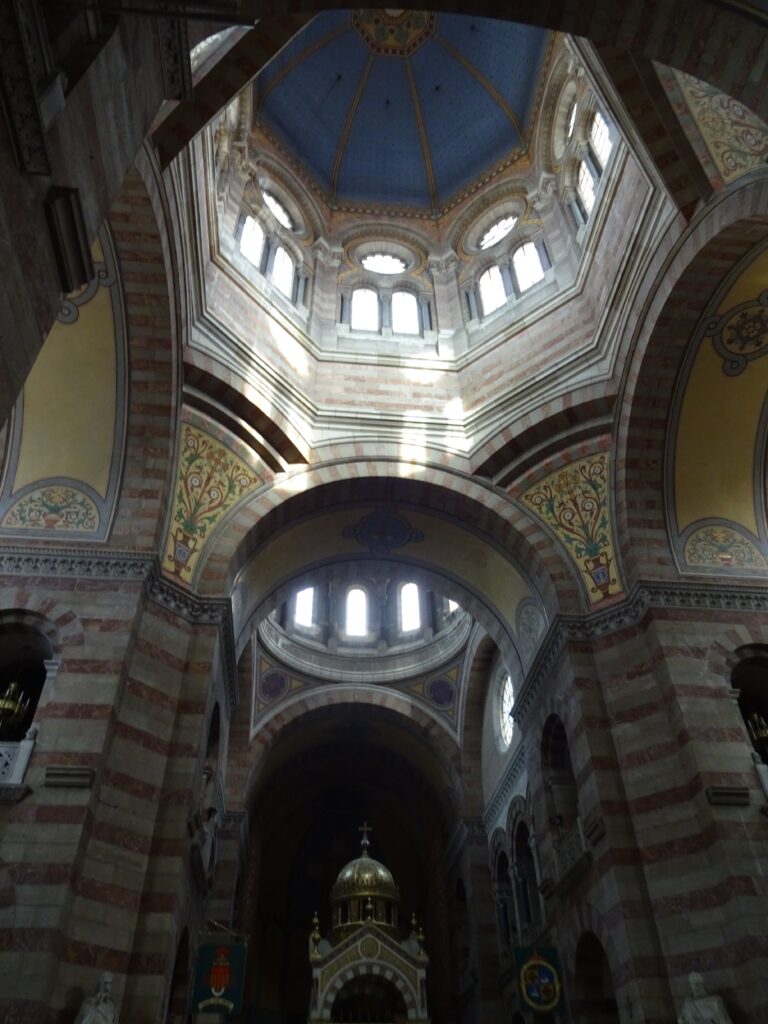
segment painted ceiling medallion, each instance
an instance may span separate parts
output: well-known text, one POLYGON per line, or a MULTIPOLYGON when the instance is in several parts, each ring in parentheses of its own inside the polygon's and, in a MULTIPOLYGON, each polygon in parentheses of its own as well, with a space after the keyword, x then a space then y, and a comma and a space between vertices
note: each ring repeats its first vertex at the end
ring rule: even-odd
POLYGON ((346 527, 343 531, 343 539, 351 539, 370 549, 373 554, 386 554, 409 543, 421 542, 424 536, 421 530, 414 529, 404 517, 388 509, 380 509, 363 517, 357 524, 346 527))
POLYGON ((425 41, 433 35, 435 27, 435 13, 419 11, 408 11, 401 9, 372 9, 370 10, 356 10, 353 15, 353 24, 373 52, 378 55, 398 57, 407 57, 414 53, 425 41))

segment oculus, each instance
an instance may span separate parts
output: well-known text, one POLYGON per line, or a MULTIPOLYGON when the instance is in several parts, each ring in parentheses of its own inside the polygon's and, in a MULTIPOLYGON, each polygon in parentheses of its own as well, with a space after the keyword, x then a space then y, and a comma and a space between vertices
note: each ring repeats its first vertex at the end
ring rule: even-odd
POLYGON ((373 253, 362 258, 362 265, 367 271, 378 274, 387 275, 393 275, 403 273, 406 268, 406 264, 401 258, 382 253, 373 253))
POLYGON ((479 243, 479 247, 482 251, 495 245, 510 234, 514 227, 518 218, 514 215, 508 215, 496 221, 492 225, 482 236, 479 243))
POLYGON ((283 205, 272 193, 264 191, 263 194, 264 201, 269 209, 281 225, 289 230, 293 230, 294 227, 292 219, 283 205))

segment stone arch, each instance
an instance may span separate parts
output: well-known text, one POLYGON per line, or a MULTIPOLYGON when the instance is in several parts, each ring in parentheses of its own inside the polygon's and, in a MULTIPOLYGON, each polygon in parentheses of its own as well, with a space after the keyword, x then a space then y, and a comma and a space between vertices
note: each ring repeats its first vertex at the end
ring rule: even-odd
POLYGON ((614 979, 606 949, 592 930, 582 932, 578 940, 574 954, 573 992, 571 1005, 574 1021, 592 1024, 619 1024, 619 1018, 614 979))
POLYGON ((181 341, 178 335, 178 311, 183 305, 184 275, 178 274, 174 259, 178 226, 167 212, 165 191, 152 152, 145 146, 132 165, 108 214, 121 275, 128 356, 128 393, 122 476, 110 534, 110 544, 126 549, 154 550, 172 496, 171 475, 173 469, 177 394, 177 351, 181 341))
POLYGON ((465 787, 465 813, 469 816, 480 816, 484 808, 482 769, 484 732, 483 728, 486 701, 492 697, 488 684, 498 658, 498 647, 491 636, 479 629, 471 639, 467 655, 466 684, 462 695, 463 709, 461 724, 461 747, 463 764, 472 766, 471 787, 465 787))
POLYGON ((492 871, 499 858, 502 853, 509 857, 507 842, 507 836, 505 832, 501 827, 497 827, 492 834, 488 842, 489 854, 489 864, 492 871))
POLYGON ((622 983, 630 986, 634 983, 626 977, 626 972, 623 967, 630 957, 630 945, 624 921, 618 922, 618 927, 609 926, 595 906, 587 901, 576 905, 571 913, 567 915, 560 929, 561 951, 565 972, 572 990, 576 973, 576 956, 578 944, 582 935, 589 933, 594 935, 602 947, 614 979, 622 979, 622 983))
POLYGON ((505 834, 506 849, 511 859, 512 851, 512 847, 515 831, 520 823, 525 823, 532 835, 534 830, 534 826, 526 800, 522 795, 518 794, 511 801, 508 810, 506 819, 505 834))
POLYGON ((768 173, 762 168, 734 184, 706 206, 676 242, 662 241, 637 293, 639 297, 631 331, 620 347, 629 353, 620 393, 615 480, 618 533, 625 570, 630 579, 647 575, 674 579, 678 574, 670 548, 667 526, 665 460, 657 439, 666 436, 671 405, 680 367, 699 319, 729 270, 768 235, 768 173))
POLYGON ((535 526, 525 512, 512 503, 502 490, 446 468, 373 453, 370 458, 355 458, 312 466, 294 472, 264 488, 238 508, 217 532, 205 551, 206 563, 199 562, 198 581, 201 591, 211 594, 229 591, 251 558, 283 530, 316 515, 345 507, 394 505, 407 516, 412 511, 427 514, 445 522, 459 523, 501 553, 529 577, 550 617, 560 610, 581 611, 583 599, 574 572, 553 541, 535 526))
POLYGON ((313 715, 333 707, 355 707, 364 706, 381 709, 424 741, 451 785, 451 791, 447 796, 457 813, 461 803, 462 785, 460 755, 457 744, 448 734, 440 722, 430 716, 405 694, 371 686, 325 686, 315 690, 303 691, 268 721, 259 727, 258 733, 254 736, 247 755, 250 763, 241 798, 244 808, 252 805, 270 752, 286 732, 309 720, 313 715))
POLYGON ((46 639, 52 648, 54 660, 58 661, 66 657, 68 648, 82 646, 84 642, 84 630, 79 617, 65 604, 51 597, 47 597, 38 592, 31 592, 22 585, 9 600, 10 607, 0 611, 0 626, 22 626, 38 633, 46 639))
POLYGON ((768 765, 768 643, 753 643, 738 648, 734 653, 735 659, 732 667, 730 680, 733 690, 738 692, 738 708, 747 733, 748 740, 764 765, 768 765))
MULTIPOLYGON (((373 973, 372 965, 368 963, 358 963, 346 967, 342 966, 341 970, 329 980, 320 1005, 321 1016, 324 1021, 330 1021, 334 1001, 343 987, 349 982, 373 973)), ((409 1019, 413 1019, 418 1001, 418 996, 414 991, 408 980, 395 964, 387 962, 386 966, 381 966, 379 973, 396 987, 405 1002, 409 1019)))

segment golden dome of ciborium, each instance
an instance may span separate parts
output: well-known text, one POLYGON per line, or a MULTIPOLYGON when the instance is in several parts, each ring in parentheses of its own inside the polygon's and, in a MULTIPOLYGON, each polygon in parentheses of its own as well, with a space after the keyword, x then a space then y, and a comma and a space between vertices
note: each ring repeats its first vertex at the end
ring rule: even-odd
POLYGON ((383 864, 368 855, 370 844, 367 833, 373 830, 365 823, 360 830, 363 834, 361 842, 361 856, 343 866, 331 891, 332 917, 332 941, 337 942, 356 930, 363 924, 369 921, 394 935, 398 935, 398 914, 400 895, 391 873, 383 864))

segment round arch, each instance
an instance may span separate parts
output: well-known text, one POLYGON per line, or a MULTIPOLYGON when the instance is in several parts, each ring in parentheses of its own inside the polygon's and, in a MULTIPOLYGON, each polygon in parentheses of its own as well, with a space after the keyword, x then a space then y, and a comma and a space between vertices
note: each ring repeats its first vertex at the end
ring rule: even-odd
MULTIPOLYGON (((321 997, 321 1018, 325 1021, 330 1021, 333 1007, 335 1001, 345 986, 357 979, 372 975, 372 965, 365 963, 360 963, 347 966, 340 964, 337 973, 331 974, 324 993, 321 997)), ((404 1000, 409 1019, 413 1019, 418 1001, 418 997, 408 980, 399 968, 393 963, 387 962, 386 967, 381 968, 381 976, 393 985, 404 1000)))
POLYGON ((269 756, 281 740, 314 721, 320 715, 329 715, 335 709, 356 709, 362 706, 384 714, 389 720, 419 740, 434 757, 450 788, 444 795, 449 796, 454 812, 458 812, 461 802, 460 753, 456 741, 451 738, 441 723, 416 704, 405 694, 371 685, 365 686, 324 687, 314 691, 305 691, 280 709, 280 713, 264 724, 260 724, 246 755, 250 763, 242 798, 244 807, 252 807, 256 794, 264 784, 264 772, 268 766, 269 756))
MULTIPOLYGON (((264 488, 240 506, 220 526, 203 553, 196 569, 196 585, 205 595, 230 591, 256 553, 262 560, 266 548, 282 534, 321 516, 344 513, 347 521, 339 524, 337 532, 355 523, 354 506, 359 507, 358 519, 367 508, 393 507, 409 520, 430 517, 429 540, 435 540, 438 522, 444 535, 452 523, 470 537, 484 560, 500 557, 531 582, 550 618, 559 611, 583 612, 584 608, 580 586, 573 569, 556 546, 522 509, 518 508, 501 489, 445 467, 388 457, 372 451, 370 458, 341 459, 298 470, 264 488)), ((457 548, 455 532, 438 559, 433 551, 431 565, 442 567, 446 576, 458 577, 456 553, 466 547, 464 536, 457 548)), ((400 547, 390 553, 429 565, 430 561, 422 557, 430 544, 400 547)), ((344 550, 356 554, 365 549, 353 543, 344 550)), ((309 550, 317 550, 317 539, 309 550)))
POLYGON ((648 296, 634 321, 633 334, 622 343, 622 349, 631 351, 620 392, 616 468, 616 515, 623 561, 628 578, 649 576, 675 579, 678 573, 670 546, 667 524, 667 497, 664 478, 666 461, 658 446, 658 437, 665 436, 679 371, 696 326, 726 275, 748 253, 768 237, 768 174, 763 168, 740 180, 707 206, 668 253, 660 270, 651 265, 645 287, 638 288, 638 295, 648 296))

